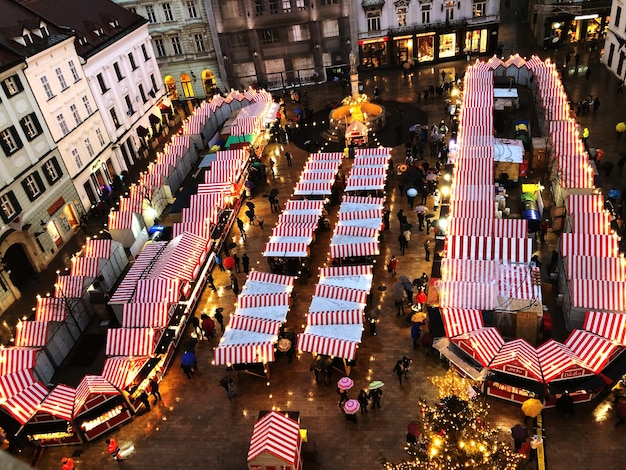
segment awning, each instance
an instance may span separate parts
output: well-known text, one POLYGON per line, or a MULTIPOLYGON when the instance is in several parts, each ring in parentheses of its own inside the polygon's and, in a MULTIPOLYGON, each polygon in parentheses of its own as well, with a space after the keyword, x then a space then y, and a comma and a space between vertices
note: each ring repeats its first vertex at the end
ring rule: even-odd
POLYGON ((237 308, 270 307, 290 304, 290 298, 288 293, 275 293, 277 294, 261 295, 240 295, 237 300, 237 308))
POLYGON ((145 357, 112 357, 106 359, 103 368, 102 377, 108 381, 121 391, 122 390, 132 383, 135 378, 149 358, 144 356, 145 357))
POLYGON ((161 123, 161 118, 160 118, 153 113, 152 112, 149 116, 149 122, 153 125, 155 125, 161 123))
POLYGON ((581 330, 574 330, 567 339, 564 344, 575 354, 592 370, 596 373, 600 372, 607 364, 613 354, 619 346, 610 340, 596 335, 587 331, 581 330))
POLYGON ((330 250, 330 254, 331 258, 342 258, 358 256, 358 257, 367 256, 376 256, 380 254, 380 250, 378 241, 371 241, 371 239, 356 237, 354 242, 335 244, 331 239, 330 250))
POLYGON ((22 321, 17 324, 15 340, 15 346, 20 347, 44 347, 48 341, 48 333, 50 325, 50 322, 46 321, 22 321))
POLYGON ((138 136, 143 138, 148 136, 149 134, 149 130, 142 126, 138 126, 137 128, 137 132, 138 136))
POLYGON ((65 320, 68 314, 68 307, 67 303, 64 299, 53 297, 37 297, 35 321, 46 322, 52 321, 61 322, 65 320))
POLYGON ((105 396, 115 396, 120 395, 120 392, 107 380, 101 376, 91 375, 85 375, 76 390, 74 409, 74 416, 76 417, 92 409, 95 403, 101 403, 106 400, 101 399, 94 402, 91 401, 96 395, 105 396))
POLYGON ((153 354, 162 332, 163 331, 151 328, 116 328, 107 330, 107 339, 105 353, 108 356, 149 356, 153 354))
POLYGON ((488 366, 501 349, 504 344, 504 340, 499 332, 496 328, 490 327, 469 332, 451 339, 451 341, 458 345, 461 349, 477 361, 484 367, 488 366))
POLYGON ((141 303, 135 302, 123 305, 122 319, 121 326, 125 328, 151 327, 156 328, 163 328, 168 325, 169 317, 170 304, 163 302, 151 302, 141 303))
POLYGON ((477 309, 459 308, 455 308, 441 307, 440 311, 447 337, 452 338, 484 327, 482 311, 477 309))
POLYGON ((10 415, 21 425, 26 424, 32 416, 38 409, 41 403, 48 394, 49 390, 37 381, 2 404, 2 408, 10 415))
POLYGON ((590 375, 594 375, 594 371, 587 368, 583 361, 567 347, 561 343, 553 340, 549 340, 537 348, 537 352, 541 365, 543 377, 546 383, 556 380, 572 379, 590 375))
POLYGON ((363 310, 340 310, 342 311, 312 312, 308 313, 307 320, 308 325, 320 325, 343 324, 356 324, 361 325, 363 322, 363 310))
POLYGON ((37 354, 41 349, 30 348, 8 347, 10 348, 0 349, 0 376, 16 372, 21 370, 34 368, 36 364, 37 354))
POLYGON ((293 287, 294 283, 294 277, 291 276, 281 275, 253 270, 248 273, 248 281, 254 281, 264 283, 276 284, 293 287))
POLYGON ((626 346, 626 316, 622 313, 614 313, 587 311, 583 327, 584 329, 590 332, 616 342, 622 346, 626 346))
POLYGON ((301 468, 301 459, 300 450, 301 444, 300 427, 297 422, 276 411, 270 411, 255 424, 247 459, 248 462, 252 462, 258 457, 266 453, 277 458, 282 462, 289 464, 288 467, 298 470, 301 468))
POLYGON ((228 327, 240 330, 244 330, 268 334, 277 336, 279 333, 281 323, 238 315, 231 315, 228 327))
MULTIPOLYGON (((73 415, 73 411, 76 393, 76 389, 62 384, 57 385, 43 401, 38 411, 34 416, 35 417, 40 414, 46 414, 59 419, 67 421, 71 421, 73 415)), ((33 423, 34 424, 38 423, 36 419, 33 423)))
POLYGON ((323 284, 317 284, 314 292, 314 296, 339 300, 358 303, 365 305, 367 297, 367 292, 360 290, 329 285, 323 284))
POLYGON ((358 342, 340 339, 324 336, 320 336, 303 333, 299 335, 298 344, 299 350, 309 352, 352 360, 355 359, 358 342))
MULTIPOLYGON (((260 342, 225 344, 220 343, 214 350, 215 358, 215 365, 225 365, 274 362, 275 358, 274 347, 274 342, 270 339, 260 342)), ((234 335, 242 331, 240 330, 230 329, 229 332, 234 335)), ((243 332, 244 335, 250 332, 243 332)))
POLYGON ((517 339, 504 344, 498 353, 493 359, 489 366, 490 370, 498 370, 504 373, 518 376, 543 382, 539 359, 535 348, 522 339, 517 339))
POLYGON ((25 369, 6 375, 0 376, 0 403, 4 402, 35 383, 35 380, 31 369, 25 369))

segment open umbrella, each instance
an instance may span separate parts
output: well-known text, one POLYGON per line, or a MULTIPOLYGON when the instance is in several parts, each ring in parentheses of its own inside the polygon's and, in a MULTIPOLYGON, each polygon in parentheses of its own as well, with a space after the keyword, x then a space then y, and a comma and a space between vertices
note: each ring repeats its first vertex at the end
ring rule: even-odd
POLYGON ((225 268, 230 270, 231 269, 235 266, 235 260, 233 257, 229 256, 230 257, 226 257, 223 261, 223 265, 225 268))
POLYGON ((622 122, 619 122, 616 126, 616 131, 620 133, 625 132, 626 130, 626 123, 622 122))
POLYGON ((407 196, 412 197, 416 197, 418 193, 417 189, 413 188, 409 188, 407 191, 407 196))
POLYGON ((337 383, 337 385, 340 389, 347 390, 351 389, 354 385, 354 381, 349 377, 342 377, 337 383))
POLYGON ((384 384, 382 381, 378 380, 371 382, 368 387, 369 390, 373 390, 381 388, 385 385, 384 384))
POLYGON ((196 361, 196 357, 194 352, 190 351, 185 351, 181 357, 181 365, 186 366, 193 366, 196 361))
POLYGON ((344 405, 344 410, 346 413, 351 415, 356 413, 360 408, 360 405, 358 401, 354 399, 349 399, 344 405))
POLYGON ((541 412, 544 406, 542 402, 535 398, 530 398, 522 403, 522 407, 521 408, 524 415, 528 417, 533 418, 537 417, 541 412))
POLYGON ((514 440, 518 441, 522 441, 529 437, 529 434, 528 429, 519 424, 517 424, 512 428, 511 429, 511 434, 514 440))
POLYGON ((416 437, 417 437, 421 434, 419 430, 419 425, 416 421, 411 421, 407 426, 407 432, 412 435, 416 437))

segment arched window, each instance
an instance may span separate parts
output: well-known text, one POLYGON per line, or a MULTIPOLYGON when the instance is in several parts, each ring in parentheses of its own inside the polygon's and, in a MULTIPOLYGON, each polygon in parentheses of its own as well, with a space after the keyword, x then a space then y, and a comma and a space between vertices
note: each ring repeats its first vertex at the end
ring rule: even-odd
POLYGON ((193 98, 194 96, 193 86, 192 85, 190 76, 186 74, 181 74, 180 79, 181 81, 181 85, 183 89, 183 92, 186 98, 193 98))
POLYGON ((178 98, 178 92, 174 78, 171 76, 166 76, 164 82, 167 90, 168 96, 171 100, 177 100, 178 98))
POLYGON ((203 88, 207 97, 211 97, 213 95, 217 93, 216 86, 216 82, 215 77, 212 71, 208 70, 203 70, 202 75, 203 88))

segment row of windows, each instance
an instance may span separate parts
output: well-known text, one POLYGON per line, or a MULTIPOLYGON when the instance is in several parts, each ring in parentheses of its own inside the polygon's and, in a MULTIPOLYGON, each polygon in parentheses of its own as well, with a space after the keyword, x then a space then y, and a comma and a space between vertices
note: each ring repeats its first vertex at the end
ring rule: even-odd
MULTIPOLYGON (((65 91, 69 86, 62 68, 59 66, 53 69, 61 92, 65 91)), ((56 95, 52 85, 47 76, 42 76, 40 79, 44 92, 48 100, 53 99, 56 95)), ((78 82, 81 78, 73 60, 69 60, 67 64, 70 71, 70 74, 74 83, 78 82)))
MULTIPOLYGON (((305 24, 291 25, 287 30, 287 35, 289 42, 307 41, 311 39, 311 34, 309 26, 305 24)), ((268 45, 280 43, 281 39, 284 34, 280 29, 268 29, 259 31, 258 30, 259 42, 264 45, 268 45)), ((337 20, 324 20, 322 23, 322 35, 326 38, 339 36, 339 24, 337 20)), ((230 44, 232 48, 245 48, 249 46, 248 33, 234 33, 230 35, 230 44)))
MULTIPOLYGON (((307 5, 305 0, 254 0, 254 12, 255 16, 261 16, 267 11, 270 15, 279 13, 279 5, 282 12, 287 13, 294 11, 302 11, 306 9, 307 5)), ((326 5, 337 4, 339 0, 322 0, 320 5, 326 5)))
MULTIPOLYGON (((195 0, 188 0, 185 4, 186 6, 188 18, 191 19, 199 18, 198 12, 195 0)), ((171 5, 170 3, 166 3, 162 5, 163 17, 165 22, 170 22, 175 20, 171 5)), ((145 17, 151 23, 158 23, 157 14, 154 6, 148 5, 146 8, 145 17)))
MULTIPOLYGON (((169 38, 172 54, 173 55, 183 55, 183 49, 179 35, 174 35, 169 38)), ((156 37, 158 38, 153 39, 157 57, 165 57, 168 55, 166 50, 165 39, 156 37)), ((194 34, 193 39, 194 40, 195 52, 206 52, 207 49, 205 39, 203 34, 194 34)))
MULTIPOLYGON (((109 89, 101 72, 100 74, 95 75, 102 93, 102 94, 106 93, 109 89)), ((113 68, 118 82, 124 79, 125 77, 122 72, 119 62, 113 62, 113 68)), ((138 69, 133 52, 129 52, 127 56, 132 72, 138 69)), ((150 59, 150 57, 146 47, 143 43, 141 46, 143 55, 146 62, 150 59)))
MULTIPOLYGON (((19 134, 15 126, 10 126, 0 131, 0 144, 6 156, 10 156, 23 147, 23 144, 19 134)), ((36 137, 42 133, 42 128, 34 112, 23 117, 19 122, 21 128, 28 141, 32 141, 36 137)))
MULTIPOLYGON (((133 106, 131 96, 129 95, 124 95, 124 100, 126 107, 125 112, 128 116, 132 116, 136 111, 133 106)), ((119 118, 115 107, 111 107, 109 111, 111 118, 116 128, 116 129, 122 126, 119 118)), ((150 76, 152 88, 146 93, 154 98, 158 89, 155 77, 152 73, 150 76)), ((141 99, 144 104, 148 101, 144 87, 141 82, 138 86, 138 95, 141 99)))
MULTIPOLYGON (((21 213, 22 209, 13 190, 0 195, 0 216, 6 224, 15 218, 21 213)), ((21 184, 30 202, 35 200, 44 193, 45 187, 39 171, 34 171, 26 176, 21 182, 21 184)), ((42 170, 49 185, 51 186, 61 179, 62 175, 62 171, 57 159, 54 157, 44 163, 42 170)))

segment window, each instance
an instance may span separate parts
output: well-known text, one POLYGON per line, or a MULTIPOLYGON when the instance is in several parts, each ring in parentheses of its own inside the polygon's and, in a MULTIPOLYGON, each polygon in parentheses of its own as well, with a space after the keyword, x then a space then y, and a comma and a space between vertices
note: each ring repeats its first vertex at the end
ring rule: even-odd
POLYGON ((194 34, 194 39, 196 47, 196 51, 199 52, 204 52, 206 49, 203 36, 202 34, 194 34))
POLYGON ((292 11, 291 4, 291 0, 282 0, 282 4, 283 12, 288 13, 289 13, 292 11))
POLYGON ((129 64, 130 62, 131 68, 132 70, 136 70, 138 68, 136 65, 134 57, 132 52, 128 54, 129 64))
POLYGON ((156 23, 156 18, 155 14, 154 7, 150 5, 149 4, 146 8, 146 12, 147 18, 150 23, 156 23))
POLYGON ((323 20, 322 25, 322 31, 323 37, 335 37, 339 36, 339 31, 338 20, 323 20))
POLYGON ((15 95, 19 93, 23 90, 22 84, 17 75, 12 75, 4 80, 2 83, 6 95, 10 97, 15 95))
POLYGON ((119 81, 120 81, 125 78, 122 74, 118 62, 114 62, 113 66, 114 68, 115 73, 118 80, 119 81))
POLYGON ((90 157, 93 157, 95 153, 92 145, 89 138, 85 138, 84 140, 84 144, 90 157))
POLYGON ((129 95, 125 95, 125 97, 124 97, 127 108, 127 114, 130 116, 132 116, 135 112, 132 105, 132 102, 129 95))
POLYGON ((46 76, 42 76, 40 79, 42 86, 47 97, 47 99, 52 99, 54 96, 54 94, 48 80, 46 76))
POLYGON ((74 82, 76 82, 80 80, 80 76, 72 59, 69 61, 68 62, 68 66, 71 72, 74 82))
POLYGON ((486 12, 486 6, 487 0, 473 0, 473 17, 480 17, 485 16, 486 12))
POLYGON ((371 11, 368 11, 367 13, 368 31, 380 31, 380 21, 381 11, 379 10, 375 10, 371 11))
POLYGON ((175 55, 179 55, 182 54, 180 39, 178 35, 173 37, 172 36, 171 40, 173 51, 175 55))
POLYGON ((447 5, 446 8, 446 21, 453 21, 454 19, 454 5, 447 5))
POLYGON ((276 44, 280 42, 280 31, 277 29, 271 29, 267 30, 260 31, 260 40, 261 44, 265 45, 276 44))
POLYGON ((246 33, 234 33, 230 35, 230 37, 231 47, 236 48, 244 48, 248 47, 248 39, 246 33))
POLYGON ((141 47, 142 53, 145 61, 147 61, 151 58, 150 57, 148 54, 147 48, 145 44, 142 44, 141 47))
POLYGON ((262 16, 263 14, 263 0, 254 0, 255 10, 255 16, 262 16))
POLYGON ((426 24, 430 23, 430 18, 431 6, 430 4, 426 4, 421 6, 422 20, 422 24, 426 24))
POLYGON ((55 73, 59 82, 62 91, 68 88, 67 84, 66 82, 61 68, 57 67, 56 69, 55 67, 55 73))
POLYGON ((76 105, 75 104, 71 104, 69 107, 70 111, 71 111, 75 122, 77 126, 81 124, 82 120, 79 112, 76 105))
POLYGON ((83 164, 78 149, 74 148, 71 151, 72 156, 75 164, 78 169, 82 168, 83 164))
POLYGON ((147 101, 147 100, 144 88, 142 84, 139 84, 138 87, 139 92, 143 103, 146 103, 147 101))
POLYGON ((39 197, 43 192, 43 183, 40 176, 38 172, 34 172, 26 177, 21 183, 30 201, 33 201, 39 197))
POLYGON ((29 141, 32 141, 36 137, 42 133, 42 129, 35 114, 36 113, 31 113, 20 120, 20 124, 24 133, 29 141))
POLYGON ((191 0, 187 1, 187 7, 188 13, 190 18, 198 18, 195 1, 191 0))
POLYGON ((116 128, 120 128, 120 124, 115 108, 111 108, 109 111, 113 122, 116 128))
POLYGON ((268 0, 269 2, 269 10, 270 14, 277 14, 278 12, 278 0, 268 0))
POLYGON ((159 89, 159 87, 157 85, 154 74, 151 74, 150 77, 151 82, 152 86, 152 90, 153 90, 155 94, 159 89))
POLYGON ((14 219, 21 211, 21 208, 12 190, 6 193, 0 196, 0 207, 2 218, 6 224, 7 223, 14 219))
POLYGON ((310 39, 310 31, 306 25, 295 24, 291 28, 290 41, 295 42, 302 41, 310 39))
POLYGON ((406 26, 407 8, 408 7, 401 7, 397 8, 397 14, 398 26, 401 27, 406 26))
POLYGON ((58 123, 61 131, 64 136, 68 134, 69 133, 69 129, 67 125, 64 117, 63 114, 58 114, 56 117, 58 123))
POLYGON ((53 158, 44 163, 43 168, 44 174, 49 184, 51 185, 57 181, 61 178, 62 172, 57 160, 54 156, 53 158))
POLYGON ((0 132, 0 145, 3 149, 6 155, 9 156, 13 154, 23 146, 16 129, 12 126, 7 128, 0 132))
POLYGON ((162 38, 155 38, 155 45, 157 57, 165 57, 166 54, 165 51, 163 40, 162 38))
POLYGON ((607 61, 607 65, 610 69, 612 67, 613 63, 614 56, 615 50, 615 44, 611 43, 607 61))
POLYGON ((296 8, 301 11, 306 9, 305 0, 296 0, 296 8))
POLYGON ((89 99, 87 95, 86 95, 82 97, 82 101, 84 105, 86 112, 88 116, 92 114, 92 108, 89 99))
POLYGON ((104 146, 105 145, 105 141, 101 130, 98 128, 96 128, 95 131, 97 137, 99 142, 100 146, 104 146))
POLYGON ((108 87, 107 87, 103 77, 101 73, 98 73, 97 76, 97 80, 101 90, 102 94, 106 93, 108 91, 108 87))
POLYGON ((621 7, 619 6, 617 6, 615 16, 615 26, 618 27, 619 27, 619 25, 621 17, 621 7))
POLYGON ((164 15, 165 17, 165 21, 169 22, 174 20, 172 12, 171 6, 169 3, 165 3, 163 6, 164 15))
POLYGON ((324 6, 329 5, 333 5, 338 4, 338 0, 321 0, 321 5, 324 6))

